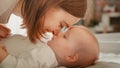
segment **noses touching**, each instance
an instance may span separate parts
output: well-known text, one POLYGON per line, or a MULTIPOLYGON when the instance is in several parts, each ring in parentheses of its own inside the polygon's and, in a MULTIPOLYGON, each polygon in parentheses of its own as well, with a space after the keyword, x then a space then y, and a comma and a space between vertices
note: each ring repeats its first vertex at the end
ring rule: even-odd
POLYGON ((56 29, 51 30, 53 29, 48 29, 47 32, 52 32, 53 34, 53 35, 57 36, 60 32, 60 28, 56 29))

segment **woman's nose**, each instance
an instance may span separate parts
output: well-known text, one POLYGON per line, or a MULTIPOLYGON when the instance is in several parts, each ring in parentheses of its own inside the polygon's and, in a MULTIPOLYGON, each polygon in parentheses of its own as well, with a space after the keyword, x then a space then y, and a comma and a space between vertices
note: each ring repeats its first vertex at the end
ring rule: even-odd
POLYGON ((56 39, 58 37, 54 35, 53 35, 52 39, 56 39))
POLYGON ((54 39, 58 37, 60 37, 64 34, 60 32, 58 33, 56 34, 58 35, 53 35, 53 37, 54 39))
POLYGON ((56 34, 58 35, 53 35, 53 39, 55 39, 61 36, 61 33, 56 34))
POLYGON ((60 29, 57 29, 53 31, 53 34, 57 36, 60 32, 60 29))

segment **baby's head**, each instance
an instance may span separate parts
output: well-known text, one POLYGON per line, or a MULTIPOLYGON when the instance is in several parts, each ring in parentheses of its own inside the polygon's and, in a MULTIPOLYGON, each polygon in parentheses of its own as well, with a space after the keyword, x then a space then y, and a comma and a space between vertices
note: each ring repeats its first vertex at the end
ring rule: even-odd
POLYGON ((59 64, 64 66, 71 67, 84 67, 94 64, 94 63, 98 58, 99 52, 99 48, 97 40, 93 34, 86 28, 82 26, 76 26, 69 28, 65 33, 61 33, 57 36, 52 39, 52 40, 48 42, 48 44, 55 53, 56 57, 56 60, 57 58, 59 64))

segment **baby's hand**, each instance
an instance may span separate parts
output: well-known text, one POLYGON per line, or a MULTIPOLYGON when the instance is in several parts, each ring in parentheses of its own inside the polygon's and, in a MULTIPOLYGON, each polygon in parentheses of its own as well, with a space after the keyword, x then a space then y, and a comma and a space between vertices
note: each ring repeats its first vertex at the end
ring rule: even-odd
POLYGON ((6 57, 8 53, 7 52, 5 46, 4 46, 0 44, 0 63, 2 63, 2 62, 6 57))
POLYGON ((2 40, 2 39, 7 37, 10 33, 10 29, 5 26, 1 24, 0 25, 0 40, 2 40))

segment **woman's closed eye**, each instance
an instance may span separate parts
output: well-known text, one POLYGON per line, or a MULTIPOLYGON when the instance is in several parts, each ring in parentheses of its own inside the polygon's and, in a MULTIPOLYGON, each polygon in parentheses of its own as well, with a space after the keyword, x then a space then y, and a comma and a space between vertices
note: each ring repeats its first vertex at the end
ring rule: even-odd
POLYGON ((66 27, 66 28, 70 26, 65 22, 64 21, 60 23, 60 26, 61 28, 66 27))

